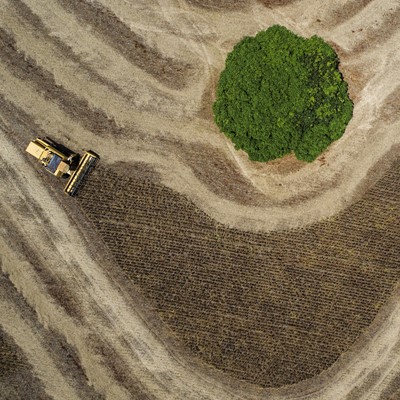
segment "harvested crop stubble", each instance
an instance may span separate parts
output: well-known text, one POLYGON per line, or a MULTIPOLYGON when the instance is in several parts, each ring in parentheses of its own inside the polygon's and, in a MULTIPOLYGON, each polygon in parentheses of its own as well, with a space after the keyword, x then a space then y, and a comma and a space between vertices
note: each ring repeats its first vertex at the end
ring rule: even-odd
POLYGON ((306 228, 266 234, 251 233, 227 228, 211 219, 184 197, 149 178, 140 179, 140 172, 128 177, 102 166, 94 172, 79 197, 81 207, 96 227, 126 275, 154 305, 160 316, 193 353, 198 355, 205 361, 239 378, 265 386, 279 386, 296 382, 314 376, 331 365, 369 325, 400 277, 398 227, 400 204, 397 194, 400 188, 400 161, 359 201, 337 216, 306 228))
MULTIPOLYGON (((4 330, 0 320, 0 399, 30 399, 34 398, 46 400, 50 398, 45 393, 44 389, 40 381, 34 374, 33 369, 22 350, 15 342, 11 336, 4 330)), ((0 298, 8 294, 9 286, 9 281, 4 275, 0 275, 0 289, 1 293, 0 298)))
MULTIPOLYGON (((87 400, 103 400, 104 396, 96 391, 89 382, 79 356, 74 346, 68 343, 65 337, 47 326, 43 326, 36 311, 28 304, 23 296, 14 285, 7 274, 0 274, 0 400, 43 400, 59 398, 53 390, 61 381, 57 379, 61 376, 66 380, 61 384, 67 384, 57 392, 65 394, 64 398, 72 398, 63 391, 71 385, 80 398, 87 400)), ((17 241, 19 237, 9 229, 8 233, 17 241)), ((29 257, 34 253, 29 247, 29 257)), ((36 266, 40 269, 40 263, 36 266)), ((0 266, 2 261, 0 256, 0 266)))
POLYGON ((32 368, 24 356, 20 348, 15 343, 12 338, 4 332, 0 325, 0 398, 5 399, 32 399, 32 396, 38 396, 34 398, 46 399, 50 399, 45 393, 40 383, 33 373, 32 368))

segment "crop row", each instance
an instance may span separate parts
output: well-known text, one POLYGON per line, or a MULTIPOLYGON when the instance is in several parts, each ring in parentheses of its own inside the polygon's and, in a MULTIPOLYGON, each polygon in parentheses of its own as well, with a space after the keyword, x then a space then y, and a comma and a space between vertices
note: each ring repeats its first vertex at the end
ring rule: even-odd
POLYGON ((309 227, 282 232, 259 234, 227 228, 215 222, 184 197, 163 186, 137 174, 126 176, 103 166, 94 171, 79 197, 82 209, 94 225, 126 275, 150 301, 161 317, 189 349, 207 362, 240 378, 265 386, 278 386, 292 383, 314 376, 334 362, 371 323, 379 308, 384 304, 400 277, 398 227, 400 206, 397 194, 400 188, 400 163, 396 164, 363 198, 335 217, 309 227))

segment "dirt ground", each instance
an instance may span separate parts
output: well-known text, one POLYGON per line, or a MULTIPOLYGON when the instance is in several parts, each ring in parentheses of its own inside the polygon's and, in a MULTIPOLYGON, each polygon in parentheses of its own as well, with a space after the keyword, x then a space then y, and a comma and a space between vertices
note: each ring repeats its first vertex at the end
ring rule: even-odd
POLYGON ((332 364, 371 323, 377 312, 386 301, 400 277, 399 258, 400 251, 398 222, 396 216, 400 214, 400 202, 396 199, 400 188, 400 164, 396 161, 388 173, 359 200, 334 218, 301 229, 263 234, 230 229, 213 221, 184 198, 143 176, 141 168, 132 167, 130 176, 99 166, 78 196, 77 201, 109 249, 128 280, 135 284, 167 324, 198 357, 238 378, 267 387, 277 387, 295 383, 317 375, 332 364), (115 197, 109 196, 110 191, 116 193, 115 197))
POLYGON ((283 1, 244 1, 160 0, 154 1, 0 0, 0 253, 1 275, 0 349, 6 361, 0 375, 0 398, 86 398, 129 399, 395 399, 400 397, 399 229, 398 170, 400 114, 399 67, 400 18, 397 0, 283 1), (215 87, 227 53, 238 40, 278 22, 303 35, 319 34, 336 48, 356 108, 345 135, 312 164, 300 163, 291 156, 266 164, 254 163, 236 151, 214 125, 211 110, 215 87), (77 152, 90 148, 101 155, 101 164, 76 199, 62 195, 63 184, 44 172, 23 150, 35 136, 48 136, 77 152), (19 382, 29 380, 32 391, 26 395, 19 382))

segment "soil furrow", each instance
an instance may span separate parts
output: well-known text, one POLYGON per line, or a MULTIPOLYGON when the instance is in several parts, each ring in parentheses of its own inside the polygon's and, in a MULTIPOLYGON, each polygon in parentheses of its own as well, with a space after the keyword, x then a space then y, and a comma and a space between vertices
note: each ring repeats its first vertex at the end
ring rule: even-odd
MULTIPOLYGON (((52 399, 45 392, 43 385, 34 374, 32 368, 21 349, 16 344, 12 337, 2 329, 0 319, 0 356, 1 360, 0 373, 0 397, 3 399, 10 399, 30 400, 33 398, 39 398, 45 400, 52 399)), ((0 280, 7 279, 0 276, 0 280)))
MULTIPOLYGON (((382 400, 399 394, 400 350, 399 256, 400 172, 398 137, 400 119, 396 81, 398 69, 396 46, 399 12, 396 1, 348 0, 338 4, 308 0, 211 1, 205 0, 114 1, 100 0, 4 0, 0 17, 0 194, 0 250, 8 254, 4 270, 22 296, 20 303, 4 289, 0 294, 5 300, 0 317, 0 341, 12 355, 5 361, 25 373, 27 368, 15 348, 19 346, 41 381, 25 376, 34 396, 39 384, 54 398, 196 400, 258 400, 262 398, 300 400, 382 400), (353 118, 344 136, 313 164, 298 163, 293 156, 264 165, 250 162, 244 154, 233 149, 215 127, 211 110, 216 83, 227 53, 239 39, 276 23, 284 25, 304 36, 320 35, 337 49, 355 106, 353 118), (89 148, 100 154, 102 160, 75 198, 63 197, 64 182, 53 177, 23 150, 35 136, 48 136, 80 153, 89 148), (22 299, 32 307, 32 318, 23 313, 22 299)), ((14 395, 27 396, 19 380, 14 395)))
POLYGON ((85 128, 99 135, 108 135, 111 133, 118 136, 122 135, 123 129, 116 124, 114 120, 110 118, 101 110, 91 108, 86 100, 78 97, 73 93, 66 90, 61 86, 56 83, 52 74, 38 66, 35 61, 26 56, 16 48, 15 41, 7 32, 0 28, 0 51, 2 55, 2 62, 6 64, 13 75, 20 79, 30 83, 40 93, 47 99, 49 99, 59 105, 59 107, 73 119, 77 121, 85 128))
POLYGON ((342 24, 348 20, 354 17, 366 7, 370 3, 375 0, 351 0, 346 2, 339 7, 338 8, 334 8, 327 13, 323 20, 324 28, 332 28, 338 25, 342 24))
POLYGON ((73 13, 83 24, 91 26, 97 34, 99 34, 103 40, 118 51, 128 60, 151 75, 164 84, 175 89, 185 88, 187 80, 194 68, 189 64, 165 57, 153 48, 148 46, 142 38, 134 32, 109 10, 105 8, 97 2, 93 1, 89 3, 78 0, 58 0, 61 5, 67 10, 73 13))
MULTIPOLYGON (((90 400, 100 400, 104 398, 90 386, 75 349, 66 342, 65 338, 55 332, 48 329, 44 329, 39 321, 35 312, 26 302, 23 297, 12 284, 6 275, 0 276, 0 285, 2 292, 2 297, 12 301, 14 306, 25 322, 29 324, 43 347, 56 366, 58 371, 64 376, 71 386, 75 388, 82 398, 90 400)), ((7 334, 1 329, 1 316, 0 318, 0 335, 3 339, 0 342, 9 347, 10 351, 3 353, 0 376, 5 379, 3 382, 4 388, 0 395, 1 398, 14 399, 14 398, 30 400, 34 398, 46 399, 48 398, 43 392, 43 382, 39 382, 41 387, 37 387, 37 379, 34 375, 26 376, 26 369, 33 370, 21 349, 16 344, 12 344, 12 338, 6 339, 7 334), (11 390, 19 392, 17 396, 4 397, 7 386, 11 390), (12 368, 11 372, 8 368, 12 368)))
POLYGON ((398 229, 394 215, 399 215, 400 207, 396 193, 400 184, 399 162, 392 165, 391 171, 369 191, 363 199, 351 206, 332 221, 328 221, 288 233, 277 233, 266 235, 248 234, 218 226, 188 202, 167 189, 138 177, 133 179, 102 168, 95 172, 92 180, 80 195, 80 203, 88 217, 94 224, 126 274, 152 302, 170 326, 183 337, 189 348, 209 362, 224 370, 235 370, 239 378, 266 386, 279 386, 312 377, 334 362, 372 321, 378 309, 382 306, 400 277, 398 229), (236 338, 231 345, 237 350, 224 353, 227 331, 236 338), (265 347, 265 338, 271 335, 279 339, 280 346, 273 348, 265 347), (113 192, 119 194, 115 199, 107 195, 106 182, 119 182, 113 192), (318 345, 315 336, 316 332, 334 346, 318 345), (255 329, 265 333, 250 343, 250 332, 255 329), (235 319, 224 318, 224 314, 235 315, 242 320, 242 324, 234 324, 235 319), (124 213, 120 214, 117 207, 124 203, 124 213), (88 199, 98 199, 95 206, 89 204, 88 199), (303 365, 302 370, 295 373, 298 363, 303 365), (307 324, 304 315, 314 316, 307 324), (237 363, 237 354, 242 354, 241 361, 237 363), (281 358, 293 360, 282 364, 281 358), (260 365, 264 365, 262 374, 258 370, 260 365), (200 335, 208 330, 210 335, 200 335), (201 348, 214 349, 206 352, 201 348))
POLYGON ((388 41, 393 35, 399 32, 400 24, 400 6, 389 14, 384 16, 382 21, 379 21, 375 27, 369 27, 368 29, 362 37, 360 41, 356 41, 356 43, 352 50, 353 55, 359 54, 366 51, 371 49, 383 43, 388 41))
POLYGON ((102 76, 85 61, 80 56, 75 54, 70 46, 67 45, 56 37, 50 34, 50 32, 41 19, 35 14, 32 11, 22 0, 13 0, 8 4, 14 8, 21 18, 22 22, 29 25, 32 34, 40 37, 40 40, 50 43, 59 50, 63 54, 65 58, 81 66, 90 79, 99 84, 104 86, 109 90, 123 96, 128 100, 130 100, 131 96, 125 94, 120 87, 111 80, 107 79, 102 76))

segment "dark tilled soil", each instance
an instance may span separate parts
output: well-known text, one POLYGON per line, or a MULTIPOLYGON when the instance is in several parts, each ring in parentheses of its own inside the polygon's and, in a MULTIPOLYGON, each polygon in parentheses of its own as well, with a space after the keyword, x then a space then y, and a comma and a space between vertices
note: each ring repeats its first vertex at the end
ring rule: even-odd
POLYGON ((31 365, 28 363, 21 350, 10 336, 6 334, 4 330, 0 327, 0 399, 17 400, 28 400, 39 399, 44 400, 51 399, 45 393, 40 381, 34 376, 31 365))
MULTIPOLYGON (((207 362, 237 377, 266 386, 280 386, 313 376, 332 364, 369 325, 399 279, 399 162, 364 198, 336 217, 304 229, 262 235, 228 229, 209 218, 185 198, 164 187, 152 174, 134 166, 127 172, 122 168, 100 167, 92 174, 77 199, 87 217, 111 251, 125 275, 147 298, 158 314, 191 352, 207 362)), ((58 0, 59 4, 98 38, 132 64, 148 73, 162 85, 177 89, 188 87, 195 78, 196 68, 190 62, 168 58, 140 33, 133 32, 127 23, 95 1, 58 0)), ((4 67, 27 86, 63 110, 66 116, 107 140, 123 137, 140 137, 135 126, 122 127, 104 110, 93 108, 85 99, 63 87, 63 81, 56 80, 51 69, 45 69, 18 48, 12 31, 0 30, 0 50, 4 67)), ((214 166, 207 166, 184 146, 165 144, 158 138, 154 142, 154 150, 178 156, 219 196, 237 201, 244 188, 249 187, 245 179, 236 177, 228 160, 204 147, 202 151, 213 159, 214 166)), ((52 45, 61 61, 79 64, 89 78, 122 96, 119 86, 101 75, 96 65, 81 60, 77 54, 20 0, 6 2, 15 8, 27 36, 52 45)), ((1 129, 19 138, 21 149, 36 135, 51 135, 33 109, 22 110, 17 107, 19 95, 0 96, 1 129)), ((53 360, 69 379, 79 383, 81 398, 97 398, 98 394, 91 391, 77 354, 62 338, 46 339, 46 332, 41 332, 45 348, 52 348, 53 360)), ((384 16, 384 22, 365 28, 358 38, 351 53, 347 53, 335 44, 340 56, 352 61, 358 52, 385 44, 398 28, 398 10, 384 16)), ((80 319, 79 299, 64 290, 63 283, 35 262, 36 272, 53 298, 76 320, 80 319)), ((343 72, 349 76, 350 92, 355 101, 375 71, 363 61, 360 65, 349 64, 343 72)), ((356 15, 371 0, 350 1, 317 21, 333 27, 356 15)), ((187 9, 197 7, 225 11, 246 8, 246 2, 191 0, 187 9)), ((125 365, 116 361, 111 370, 116 380, 137 394, 141 384, 126 374, 125 365)), ((387 98, 387 108, 380 103, 380 118, 391 123, 398 113, 397 90, 387 98)), ((36 386, 23 376, 17 388, 0 387, 0 395, 18 389, 16 398, 24 398, 20 391, 28 386, 31 400, 36 386)), ((7 369, 19 360, 13 343, 1 334, 3 348, 12 355, 7 369)), ((366 392, 380 377, 371 373, 365 384, 351 393, 354 399, 366 392)), ((209 90, 204 98, 202 111, 206 119, 212 118, 210 103, 213 91, 209 90)), ((259 193, 250 188, 242 204, 257 204, 259 193)), ((267 7, 284 6, 297 0, 262 0, 267 7)), ((98 351, 114 363, 114 353, 98 343, 98 351)), ((49 186, 62 188, 63 184, 50 176, 42 177, 49 186)), ((395 379, 386 396, 394 399, 400 385, 395 379)), ((33 253, 31 248, 21 243, 21 253, 33 253)), ((41 172, 40 166, 32 159, 31 166, 41 172)))
POLYGON ((299 0, 259 0, 259 2, 267 7, 271 7, 269 8, 284 6, 288 5, 297 1, 299 0))
MULTIPOLYGON (((65 337, 54 331, 43 327, 37 318, 36 312, 28 305, 23 297, 12 284, 7 275, 0 273, 0 299, 5 299, 13 304, 22 318, 30 327, 50 356, 58 369, 67 381, 72 382, 77 393, 82 399, 103 400, 104 396, 96 392, 90 384, 83 368, 79 357, 75 349, 66 341, 65 337)), ((23 351, 14 340, 4 329, 0 314, 0 400, 46 400, 51 398, 45 392, 45 388, 23 351)))
POLYGON ((338 8, 334 10, 331 14, 324 18, 322 22, 325 26, 329 27, 333 27, 337 25, 345 22, 354 16, 365 8, 373 0, 350 0, 343 4, 338 4, 338 8))
POLYGON ((23 52, 17 50, 14 38, 5 31, 0 28, 0 53, 2 56, 2 60, 9 68, 16 77, 28 82, 40 93, 46 98, 55 101, 72 119, 76 120, 87 129, 97 132, 99 135, 112 133, 117 136, 123 135, 123 129, 117 125, 113 119, 108 117, 104 111, 91 108, 86 100, 82 99, 56 83, 53 74, 37 65, 35 61, 26 56, 23 52))
POLYGON ((353 49, 353 52, 356 54, 362 53, 364 51, 373 47, 379 46, 382 43, 384 43, 391 38, 392 35, 399 30, 400 26, 400 8, 397 8, 391 13, 385 16, 383 24, 379 25, 378 27, 370 28, 367 33, 357 44, 353 49))
POLYGON ((79 0, 58 0, 68 11, 73 12, 76 17, 84 24, 92 27, 98 35, 127 59, 150 74, 155 78, 164 84, 173 88, 180 89, 186 85, 187 78, 191 76, 196 69, 189 64, 177 61, 171 58, 165 57, 154 48, 150 47, 139 35, 135 33, 109 10, 105 8, 99 3, 95 1, 87 2, 83 2, 79 0))
POLYGON ((331 365, 357 338, 370 324, 391 293, 400 276, 399 212, 400 162, 396 162, 387 174, 359 201, 337 216, 306 228, 270 234, 258 234, 229 229, 213 221, 184 197, 138 173, 128 177, 102 164, 95 170, 77 198, 84 212, 100 234, 125 274, 149 300, 161 317, 189 349, 205 361, 241 379, 268 387, 294 383, 316 375, 331 365))
MULTIPOLYGON (((31 11, 29 7, 20 0, 13 0, 12 5, 19 16, 21 23, 31 31, 33 35, 40 38, 48 43, 52 43, 63 54, 65 58, 80 65, 81 69, 86 71, 91 80, 103 85, 107 87, 107 89, 120 95, 124 95, 119 87, 113 82, 103 77, 93 68, 78 55, 67 45, 59 39, 53 35, 41 19, 31 11)), ((13 45, 15 45, 15 41, 13 39, 13 45)))
POLYGON ((237 166, 225 156, 222 152, 217 150, 210 146, 198 144, 195 146, 181 143, 179 147, 179 152, 177 152, 177 156, 184 159, 191 168, 196 178, 203 182, 207 182, 208 189, 218 196, 235 202, 239 204, 259 206, 266 204, 267 200, 265 195, 254 187, 251 182, 244 178, 237 166))
MULTIPOLYGON (((156 400, 151 394, 147 394, 146 390, 140 382, 129 370, 129 366, 120 358, 110 346, 106 344, 102 338, 97 335, 91 335, 89 338, 89 345, 102 359, 105 365, 109 370, 115 381, 122 386, 127 389, 128 393, 134 395, 134 400, 156 400)), ((131 346, 127 344, 128 349, 131 346)))
POLYGON ((211 10, 218 11, 234 11, 239 10, 245 8, 248 3, 244 0, 234 0, 236 1, 228 0, 186 0, 186 3, 193 6, 211 10))

